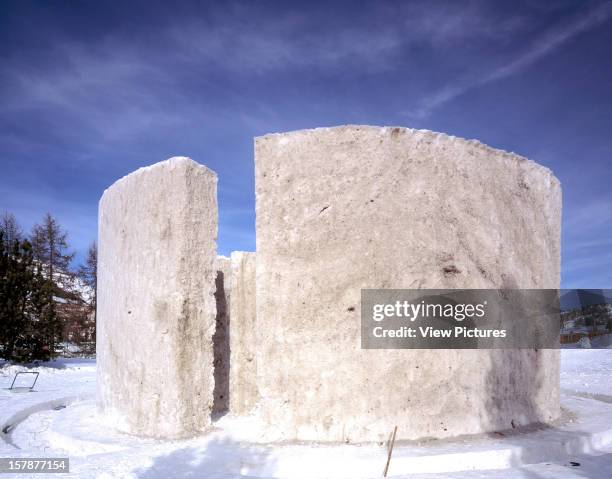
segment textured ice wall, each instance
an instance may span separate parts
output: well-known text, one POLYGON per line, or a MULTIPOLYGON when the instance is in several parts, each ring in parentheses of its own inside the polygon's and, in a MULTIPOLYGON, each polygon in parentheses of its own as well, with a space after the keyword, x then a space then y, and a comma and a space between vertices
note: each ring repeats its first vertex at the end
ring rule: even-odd
POLYGON ((213 400, 213 357, 212 336, 215 330, 215 297, 217 217, 216 174, 188 158, 178 157, 139 170, 119 180, 105 191, 99 206, 99 237, 97 339, 97 399, 99 410, 122 430, 136 435, 166 438, 186 437, 202 432, 210 425, 213 400))
POLYGON ((230 372, 230 409, 233 414, 244 414, 250 412, 258 401, 257 383, 256 346, 255 267, 256 254, 249 252, 231 252, 231 287, 232 293, 230 311, 231 311, 230 336, 231 365, 230 372))
POLYGON ((449 436, 504 429, 538 421, 548 422, 559 416, 559 351, 511 350, 360 350, 360 288, 559 288, 560 273, 560 231, 561 195, 559 182, 549 170, 519 156, 444 134, 400 128, 348 126, 269 135, 255 139, 257 266, 257 369, 263 418, 283 439, 362 441, 385 440, 397 424, 399 439, 449 436))

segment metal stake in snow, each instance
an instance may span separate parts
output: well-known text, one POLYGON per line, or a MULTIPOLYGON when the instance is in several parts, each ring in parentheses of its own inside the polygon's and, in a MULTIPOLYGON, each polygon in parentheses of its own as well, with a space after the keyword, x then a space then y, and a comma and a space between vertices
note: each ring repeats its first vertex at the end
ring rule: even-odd
POLYGON ((388 456, 386 464, 384 471, 384 477, 387 477, 388 470, 390 463, 391 458, 395 439, 397 430, 397 426, 395 426, 392 436, 388 453, 388 456))

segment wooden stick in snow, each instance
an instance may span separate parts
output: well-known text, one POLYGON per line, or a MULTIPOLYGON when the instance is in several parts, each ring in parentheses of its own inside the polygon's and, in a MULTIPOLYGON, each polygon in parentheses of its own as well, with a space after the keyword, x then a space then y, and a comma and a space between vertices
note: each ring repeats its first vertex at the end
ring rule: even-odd
POLYGON ((384 471, 384 477, 387 477, 388 470, 390 463, 391 458, 395 440, 397 430, 397 426, 395 426, 392 436, 392 437, 389 449, 388 456, 386 464, 384 471))

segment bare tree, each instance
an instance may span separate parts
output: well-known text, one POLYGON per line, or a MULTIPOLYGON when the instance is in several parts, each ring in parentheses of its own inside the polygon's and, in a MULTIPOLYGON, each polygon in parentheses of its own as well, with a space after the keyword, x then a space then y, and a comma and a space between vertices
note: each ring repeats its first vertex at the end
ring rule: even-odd
POLYGON ((69 248, 67 240, 67 233, 50 213, 47 213, 43 219, 42 223, 34 225, 31 235, 31 241, 34 257, 44 269, 48 278, 55 283, 57 279, 57 272, 68 273, 70 264, 75 254, 68 252, 69 248))
POLYGON ((84 263, 78 267, 77 274, 83 284, 87 287, 88 291, 84 298, 87 305, 87 315, 81 323, 81 329, 88 341, 92 341, 95 349, 95 327, 96 315, 97 293, 97 244, 94 240, 89 246, 84 263))
POLYGON ((91 298, 88 302, 95 312, 96 304, 97 272, 97 244, 94 240, 90 245, 84 263, 79 266, 77 273, 83 282, 91 291, 91 298))
POLYGON ((20 242, 23 238, 23 233, 14 215, 8 211, 4 211, 4 212, 0 218, 0 229, 4 234, 4 240, 6 245, 8 245, 9 251, 13 246, 16 240, 20 242))

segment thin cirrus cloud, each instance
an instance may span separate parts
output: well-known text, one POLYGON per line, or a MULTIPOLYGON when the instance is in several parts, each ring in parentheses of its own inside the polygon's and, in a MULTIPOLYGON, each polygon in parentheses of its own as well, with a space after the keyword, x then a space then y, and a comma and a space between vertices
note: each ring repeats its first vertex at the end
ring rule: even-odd
POLYGON ((349 62, 358 60, 363 68, 370 71, 381 71, 392 67, 388 60, 389 56, 397 52, 402 44, 401 37, 392 31, 378 32, 370 36, 356 29, 346 29, 335 32, 325 32, 321 35, 305 34, 294 36, 289 28, 270 28, 262 30, 255 27, 239 27, 227 26, 210 28, 202 24, 194 24, 187 28, 182 27, 177 31, 171 30, 169 34, 180 50, 182 59, 189 62, 209 62, 213 65, 235 73, 247 75, 258 74, 263 75, 271 72, 312 67, 323 68, 342 69, 349 62))
MULTIPOLYGON (((102 49, 88 49, 74 44, 62 44, 56 47, 56 55, 64 61, 59 65, 20 65, 9 72, 1 109, 2 115, 12 115, 30 111, 48 112, 64 120, 79 122, 78 136, 89 145, 93 137, 98 137, 100 141, 114 141, 154 127, 165 127, 179 122, 181 117, 171 109, 164 106, 147 86, 157 74, 153 66, 141 61, 135 52, 125 53, 117 45, 102 49)), ((78 141, 71 129, 62 129, 61 134, 73 142, 78 141)))
MULTIPOLYGON (((86 142, 98 137, 99 142, 119 140, 157 128, 178 127, 190 119, 209 114, 212 121, 229 108, 239 115, 248 116, 249 99, 242 98, 237 88, 224 90, 226 106, 207 105, 204 111, 184 89, 182 83, 187 72, 198 72, 205 87, 209 74, 221 69, 238 81, 249 77, 312 69, 324 77, 355 69, 373 74, 412 67, 411 58, 403 53, 412 46, 426 44, 440 50, 476 39, 503 41, 504 36, 517 34, 525 27, 525 19, 517 14, 502 20, 492 17, 475 3, 462 7, 417 2, 409 4, 398 12, 382 9, 373 27, 366 22, 336 26, 327 22, 322 15, 285 14, 275 17, 273 22, 253 22, 245 20, 253 13, 248 7, 218 9, 205 20, 193 20, 164 26, 150 42, 129 44, 119 34, 94 45, 72 41, 58 32, 48 55, 59 61, 49 62, 26 57, 5 69, 1 112, 7 115, 30 110, 51 109, 81 124, 86 142)), ((429 96, 419 112, 426 112, 477 85, 472 82, 459 82, 429 96)), ((482 83, 493 80, 497 73, 482 83)), ((71 134, 67 128, 62 134, 71 134)))
POLYGON ((576 36, 593 28, 612 18, 612 2, 606 2, 592 8, 588 11, 580 14, 569 23, 553 27, 539 36, 529 48, 510 61, 487 72, 473 73, 462 79, 457 79, 426 97, 417 108, 406 112, 406 116, 417 118, 426 117, 446 103, 474 89, 518 73, 527 68, 542 58, 551 53, 576 36))
POLYGON ((506 36, 516 34, 524 29, 528 20, 520 15, 513 13, 501 18, 486 11, 478 1, 462 5, 426 2, 411 2, 391 7, 381 2, 378 9, 366 10, 365 20, 344 23, 340 25, 330 23, 326 16, 313 10, 312 15, 276 14, 273 22, 247 21, 249 17, 258 18, 257 14, 247 8, 216 11, 208 21, 200 20, 169 28, 166 33, 171 44, 178 46, 179 57, 187 61, 206 61, 237 74, 249 75, 296 69, 315 68, 331 72, 359 66, 360 72, 378 73, 406 67, 406 58, 398 59, 407 48, 424 44, 443 49, 476 39, 503 41, 506 36), (221 22, 214 21, 223 18, 221 22))
POLYGON ((572 205, 564 212, 563 231, 564 240, 562 273, 564 285, 568 287, 585 287, 585 274, 588 278, 592 287, 609 287, 610 269, 609 265, 612 258, 610 232, 612 225, 612 203, 609 199, 600 197, 572 205))
MULTIPOLYGON (((261 28, 242 26, 238 19, 226 24, 210 27, 201 23, 166 27, 151 44, 125 45, 122 37, 111 37, 101 44, 89 45, 71 42, 61 34, 52 44, 51 53, 56 62, 42 61, 29 57, 19 59, 3 72, 4 93, 0 93, 0 113, 8 117, 28 113, 47 113, 67 125, 75 124, 77 128, 50 126, 66 143, 83 145, 90 151, 108 144, 148 134, 152 131, 176 129, 192 124, 211 127, 224 117, 228 122, 232 117, 244 118, 249 124, 268 123, 265 118, 276 113, 269 109, 263 116, 253 117, 253 111, 262 110, 260 102, 256 102, 240 93, 239 88, 221 88, 217 83, 210 86, 214 90, 222 89, 223 103, 212 101, 205 93, 209 75, 219 68, 238 78, 309 67, 339 70, 358 60, 362 67, 377 71, 389 68, 388 56, 399 50, 400 37, 392 32, 381 32, 371 36, 350 28, 320 36, 307 34, 292 36, 291 31, 296 21, 286 20, 261 28), (200 90, 195 93, 183 84, 191 71, 199 73, 200 90)), ((13 133, 8 131, 1 134, 4 142, 19 142, 13 133)))

